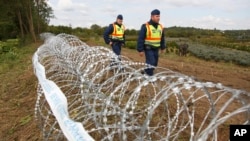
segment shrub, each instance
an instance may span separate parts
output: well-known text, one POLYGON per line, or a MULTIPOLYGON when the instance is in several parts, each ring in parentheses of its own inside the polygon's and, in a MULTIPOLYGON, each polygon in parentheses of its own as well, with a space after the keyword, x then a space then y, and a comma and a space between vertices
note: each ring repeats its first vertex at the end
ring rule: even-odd
POLYGON ((206 60, 213 60, 217 62, 222 61, 228 62, 232 62, 239 65, 244 66, 250 66, 250 53, 245 51, 235 50, 231 49, 221 48, 209 46, 204 45, 200 44, 189 44, 189 46, 188 51, 193 55, 199 58, 206 60))
POLYGON ((0 62, 4 62, 10 60, 14 60, 18 58, 17 48, 19 45, 19 40, 17 39, 9 39, 5 42, 0 42, 0 62))
POLYGON ((178 44, 174 41, 170 41, 166 43, 166 46, 169 48, 178 48, 178 44))
POLYGON ((125 47, 128 47, 130 49, 136 49, 137 47, 137 42, 135 41, 126 41, 125 47))

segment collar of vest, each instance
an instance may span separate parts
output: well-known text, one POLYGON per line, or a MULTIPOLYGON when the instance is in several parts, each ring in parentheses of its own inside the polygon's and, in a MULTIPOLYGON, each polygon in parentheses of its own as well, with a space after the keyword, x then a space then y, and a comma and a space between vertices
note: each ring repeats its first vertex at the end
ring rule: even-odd
POLYGON ((158 23, 156 23, 151 20, 147 22, 149 23, 148 24, 152 25, 156 27, 160 24, 158 23))
POLYGON ((123 24, 119 24, 116 22, 112 23, 121 27, 122 25, 123 24))

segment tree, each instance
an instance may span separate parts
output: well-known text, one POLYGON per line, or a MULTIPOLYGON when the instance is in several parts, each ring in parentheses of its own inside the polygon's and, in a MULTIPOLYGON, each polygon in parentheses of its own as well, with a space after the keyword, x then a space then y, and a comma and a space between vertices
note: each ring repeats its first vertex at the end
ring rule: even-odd
POLYGON ((39 34, 45 30, 48 25, 49 19, 53 17, 53 12, 51 8, 47 5, 47 0, 17 0, 19 1, 13 0, 0 0, 0 21, 2 21, 6 24, 1 24, 1 22, 0 23, 0 27, 5 26, 3 27, 8 27, 13 26, 12 29, 13 31, 17 31, 21 38, 26 38, 24 37, 30 36, 35 43, 36 41, 36 35, 39 34), (4 16, 7 15, 9 16, 4 16))
POLYGON ((35 16, 36 18, 37 19, 33 21, 35 21, 37 26, 37 30, 36 30, 38 34, 42 31, 44 31, 49 23, 51 18, 54 18, 53 11, 51 7, 49 7, 45 0, 37 0, 33 1, 35 2, 35 9, 37 16, 35 16))
POLYGON ((12 8, 8 6, 10 5, 6 5, 7 1, 8 0, 0 0, 0 40, 9 39, 7 38, 12 38, 14 37, 11 37, 16 35, 12 35, 16 29, 17 29, 15 24, 13 22, 13 18, 15 14, 15 13, 12 8), (11 36, 10 35, 11 32, 11 36))
POLYGON ((94 25, 91 25, 90 29, 94 32, 92 33, 96 33, 98 35, 103 35, 103 33, 105 29, 100 26, 96 24, 92 24, 94 25))

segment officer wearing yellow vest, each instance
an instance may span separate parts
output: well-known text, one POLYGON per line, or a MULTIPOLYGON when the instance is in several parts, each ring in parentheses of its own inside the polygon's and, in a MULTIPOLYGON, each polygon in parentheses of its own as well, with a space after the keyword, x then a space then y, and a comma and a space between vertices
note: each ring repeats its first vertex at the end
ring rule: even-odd
POLYGON ((141 26, 141 31, 140 29, 137 45, 137 51, 138 51, 140 56, 144 56, 145 55, 146 60, 146 64, 151 65, 151 67, 145 68, 144 72, 148 75, 151 76, 153 75, 154 67, 158 66, 159 50, 163 53, 166 47, 164 35, 164 30, 163 26, 159 23, 160 19, 160 11, 157 9, 156 9, 151 12, 151 17, 150 21, 147 22, 141 26))
POLYGON ((125 27, 122 23, 123 21, 123 17, 120 13, 117 17, 116 21, 108 26, 108 27, 105 31, 103 36, 105 43, 110 45, 112 48, 113 52, 117 55, 118 55, 118 59, 120 60, 121 51, 121 47, 125 44, 125 27))

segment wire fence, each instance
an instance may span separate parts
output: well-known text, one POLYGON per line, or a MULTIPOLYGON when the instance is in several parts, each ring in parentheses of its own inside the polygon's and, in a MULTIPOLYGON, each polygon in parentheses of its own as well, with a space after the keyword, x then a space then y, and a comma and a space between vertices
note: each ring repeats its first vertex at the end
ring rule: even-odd
POLYGON ((40 46, 33 56, 33 60, 34 72, 38 79, 37 99, 35 107, 36 118, 41 129, 44 140, 56 140, 60 141, 65 140, 125 140, 141 140, 145 141, 154 140, 169 140, 173 141, 180 140, 200 141, 209 140, 214 141, 229 140, 229 124, 250 124, 250 95, 248 92, 227 87, 219 83, 205 82, 198 81, 194 78, 178 73, 166 68, 156 67, 154 76, 148 76, 140 72, 147 68, 153 67, 140 62, 135 62, 130 60, 124 56, 116 56, 110 49, 100 46, 89 46, 73 35, 64 34, 60 34, 56 36, 49 33, 45 33, 40 36, 44 39, 44 44, 40 46))

